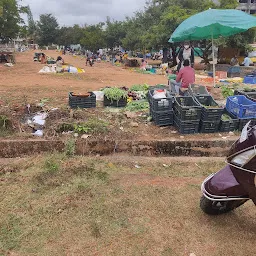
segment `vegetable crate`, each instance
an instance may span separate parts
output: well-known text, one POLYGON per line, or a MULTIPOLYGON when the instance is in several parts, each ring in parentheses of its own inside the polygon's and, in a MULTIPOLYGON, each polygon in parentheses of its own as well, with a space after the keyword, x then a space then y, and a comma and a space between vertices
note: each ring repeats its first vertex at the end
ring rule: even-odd
POLYGON ((227 72, 227 76, 230 78, 236 77, 240 77, 240 73, 241 71, 240 67, 236 67, 236 66, 234 67, 230 67, 227 72))
POLYGON ((153 98, 154 92, 154 90, 150 90, 149 93, 149 101, 151 109, 158 112, 159 111, 165 111, 172 110, 173 108, 174 99, 168 91, 166 93, 166 97, 164 98, 159 99, 155 99, 153 98))
POLYGON ((209 93, 206 87, 201 85, 192 84, 190 85, 189 86, 188 91, 191 96, 200 95, 209 95, 209 93))
POLYGON ((194 97, 175 97, 174 110, 174 112, 178 119, 182 120, 180 121, 196 120, 200 120, 201 116, 202 107, 192 98, 194 97))
POLYGON ((244 82, 246 84, 256 84, 256 76, 245 76, 244 79, 243 83, 244 82))
POLYGON ((220 120, 216 121, 202 121, 201 119, 200 124, 200 132, 203 133, 214 133, 218 131, 219 129, 220 120))
POLYGON ((107 107, 126 107, 127 103, 127 98, 122 98, 119 100, 109 100, 104 94, 104 106, 107 107))
POLYGON ((225 108, 224 111, 221 117, 219 129, 220 132, 228 132, 238 130, 239 124, 239 119, 237 118, 226 110, 225 108))
POLYGON ((96 95, 92 92, 90 92, 90 96, 86 97, 82 96, 74 96, 72 91, 71 93, 70 91, 69 96, 69 105, 72 109, 77 108, 95 108, 96 106, 96 95))
POLYGON ((202 112, 201 119, 203 121, 220 121, 221 116, 223 113, 223 108, 220 107, 211 96, 206 96, 202 95, 200 96, 196 96, 194 97, 195 99, 199 104, 202 108, 202 112))
POLYGON ((248 99, 253 101, 256 102, 256 90, 254 89, 250 89, 252 90, 244 91, 240 90, 236 90, 234 91, 234 95, 243 95, 247 97, 248 99))
POLYGON ((200 120, 185 120, 187 121, 180 120, 174 113, 174 124, 178 131, 182 134, 194 134, 199 132, 199 128, 200 120))
POLYGON ((173 119, 173 111, 168 111, 170 110, 164 111, 157 111, 151 110, 151 114, 154 122, 157 126, 166 126, 173 125, 174 120, 173 119))
POLYGON ((242 118, 244 119, 239 119, 239 123, 238 130, 241 131, 242 131, 242 130, 246 124, 250 121, 251 121, 252 125, 256 125, 256 118, 242 118))
POLYGON ((231 96, 227 98, 226 108, 228 112, 232 113, 233 114, 240 119, 243 118, 256 118, 256 102, 254 102, 248 99, 243 95, 239 95, 235 96, 231 96))

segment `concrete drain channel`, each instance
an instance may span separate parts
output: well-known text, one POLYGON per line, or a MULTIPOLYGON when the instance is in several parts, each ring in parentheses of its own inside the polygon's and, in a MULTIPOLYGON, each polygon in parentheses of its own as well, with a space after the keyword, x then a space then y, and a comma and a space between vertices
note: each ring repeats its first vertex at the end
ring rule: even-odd
MULTIPOLYGON (((116 153, 124 153, 136 156, 191 156, 198 157, 202 156, 207 157, 222 157, 226 155, 230 147, 235 142, 232 140, 201 140, 197 141, 193 140, 174 140, 176 141, 169 140, 161 141, 163 140, 145 141, 130 141, 122 140, 124 141, 101 140, 77 140, 75 146, 75 151, 76 155, 108 155, 116 153)), ((40 153, 57 151, 58 152, 64 152, 66 146, 65 141, 57 140, 2 140, 0 143, 0 158, 10 158, 26 156, 40 153)))

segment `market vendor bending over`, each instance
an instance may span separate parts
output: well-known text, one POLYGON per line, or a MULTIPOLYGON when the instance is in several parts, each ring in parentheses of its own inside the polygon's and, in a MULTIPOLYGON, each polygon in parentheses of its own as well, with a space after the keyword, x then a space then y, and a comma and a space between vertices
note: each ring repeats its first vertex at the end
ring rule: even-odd
POLYGON ((190 66, 190 61, 187 59, 183 62, 184 68, 180 69, 180 70, 177 76, 176 80, 170 80, 171 84, 170 85, 170 89, 171 91, 176 93, 177 94, 184 95, 188 88, 191 83, 192 85, 195 81, 195 72, 193 68, 191 67, 190 66))
POLYGON ((56 64, 56 72, 58 73, 62 73, 64 71, 62 66, 64 63, 64 59, 63 61, 62 57, 59 56, 57 59, 56 64))

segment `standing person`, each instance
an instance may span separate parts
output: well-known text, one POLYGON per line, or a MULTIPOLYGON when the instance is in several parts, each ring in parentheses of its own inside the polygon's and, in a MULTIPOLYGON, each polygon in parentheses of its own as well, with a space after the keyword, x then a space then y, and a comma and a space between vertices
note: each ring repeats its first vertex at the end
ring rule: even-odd
POLYGON ((249 67, 252 63, 253 65, 253 63, 250 58, 249 58, 247 54, 246 53, 244 60, 242 64, 246 67, 249 67))
POLYGON ((185 60, 189 60, 190 66, 193 67, 194 65, 194 51, 189 42, 184 42, 184 44, 182 48, 180 50, 178 55, 178 59, 179 61, 177 70, 179 71, 184 66, 183 64, 185 60))
POLYGON ((90 51, 88 51, 86 55, 87 56, 86 61, 86 67, 88 63, 89 61, 90 63, 90 59, 92 58, 92 52, 90 51))
POLYGON ((231 59, 230 64, 232 66, 238 66, 239 65, 239 61, 236 55, 231 59))
POLYGON ((183 64, 184 66, 179 72, 177 76, 176 80, 170 80, 171 84, 169 89, 177 94, 184 95, 184 94, 187 90, 190 84, 193 84, 195 81, 195 72, 193 68, 191 66, 190 68, 190 63, 188 59, 185 59, 183 64))

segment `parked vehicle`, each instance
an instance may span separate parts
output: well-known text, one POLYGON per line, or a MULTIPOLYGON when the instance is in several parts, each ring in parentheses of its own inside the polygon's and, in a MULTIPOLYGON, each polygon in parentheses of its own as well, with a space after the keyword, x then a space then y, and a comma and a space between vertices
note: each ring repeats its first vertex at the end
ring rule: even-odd
POLYGON ((241 134, 241 136, 232 146, 227 158, 227 164, 223 169, 216 173, 211 175, 205 179, 201 186, 203 196, 201 197, 200 204, 201 209, 206 213, 210 215, 216 215, 229 212, 243 205, 247 200, 252 200, 256 206, 256 126, 252 126, 249 121, 245 126, 241 134))

